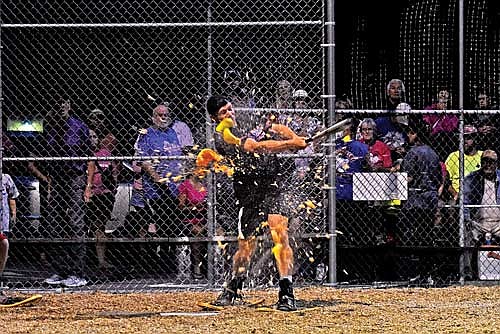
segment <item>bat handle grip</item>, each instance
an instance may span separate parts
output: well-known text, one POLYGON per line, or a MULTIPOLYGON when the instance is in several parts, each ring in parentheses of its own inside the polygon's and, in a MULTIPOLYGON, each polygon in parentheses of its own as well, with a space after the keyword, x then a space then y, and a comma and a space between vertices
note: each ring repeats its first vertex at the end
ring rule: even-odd
POLYGON ((307 143, 310 143, 314 140, 313 137, 309 137, 305 139, 306 144, 307 143))

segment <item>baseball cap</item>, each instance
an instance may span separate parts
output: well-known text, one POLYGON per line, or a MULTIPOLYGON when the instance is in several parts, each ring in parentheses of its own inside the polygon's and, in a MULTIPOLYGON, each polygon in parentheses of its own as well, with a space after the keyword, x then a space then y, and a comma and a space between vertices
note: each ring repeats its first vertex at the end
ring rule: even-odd
POLYGON ((481 159, 488 158, 493 160, 497 160, 497 153, 495 151, 491 150, 486 150, 482 152, 481 159))
POLYGON ((469 135, 476 134, 477 132, 477 128, 471 125, 465 125, 464 128, 464 135, 469 135))
POLYGON ((296 98, 307 98, 308 96, 308 95, 307 91, 306 91, 302 89, 298 89, 293 92, 293 97, 296 98))

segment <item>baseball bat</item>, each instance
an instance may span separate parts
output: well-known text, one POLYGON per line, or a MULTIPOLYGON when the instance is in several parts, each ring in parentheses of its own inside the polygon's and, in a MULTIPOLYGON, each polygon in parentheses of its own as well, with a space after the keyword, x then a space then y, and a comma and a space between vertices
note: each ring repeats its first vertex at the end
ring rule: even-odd
POLYGON ((351 121, 351 120, 352 119, 348 118, 336 123, 312 136, 306 139, 306 143, 309 143, 313 141, 327 136, 342 129, 342 128, 352 122, 351 121))

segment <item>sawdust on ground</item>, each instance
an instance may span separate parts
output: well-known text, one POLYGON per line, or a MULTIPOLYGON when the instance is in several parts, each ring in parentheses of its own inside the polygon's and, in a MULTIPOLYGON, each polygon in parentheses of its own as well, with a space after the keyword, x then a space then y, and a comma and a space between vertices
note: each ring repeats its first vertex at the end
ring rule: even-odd
MULTIPOLYGON (((304 304, 317 307, 306 311, 293 313, 277 312, 261 312, 251 308, 242 306, 229 307, 217 313, 198 315, 203 310, 196 305, 197 301, 210 301, 216 297, 217 292, 174 292, 119 294, 101 293, 75 293, 45 294, 41 301, 34 306, 0 310, 2 333, 216 333, 408 333, 500 333, 500 286, 488 287, 477 287, 467 286, 435 289, 341 289, 328 287, 296 288, 296 297, 304 304), (184 311, 187 315, 177 315, 184 311)), ((265 304, 270 305, 276 301, 277 289, 247 291, 245 297, 250 298, 265 297, 265 304)))

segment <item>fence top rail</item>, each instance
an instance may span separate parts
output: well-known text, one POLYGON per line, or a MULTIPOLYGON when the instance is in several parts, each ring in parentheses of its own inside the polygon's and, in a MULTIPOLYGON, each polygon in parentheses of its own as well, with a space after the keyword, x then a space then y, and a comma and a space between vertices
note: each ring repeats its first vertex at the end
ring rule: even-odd
MULTIPOLYGON (((64 156, 56 157, 3 157, 2 160, 5 161, 123 161, 127 162, 134 161, 157 160, 194 160, 196 156, 190 155, 192 156, 109 156, 105 157, 99 156, 69 157, 62 157, 64 156)), ((324 154, 320 153, 285 153, 276 155, 280 158, 309 158, 324 157, 324 154)))
POLYGON ((126 28, 139 27, 143 28, 184 27, 223 27, 246 26, 258 26, 309 25, 321 25, 324 23, 320 20, 316 20, 308 21, 299 20, 295 21, 256 21, 218 22, 155 22, 133 23, 31 23, 8 23, 0 24, 0 28, 126 28))
POLYGON ((272 113, 276 113, 277 112, 286 114, 301 113, 312 113, 321 115, 328 111, 325 109, 318 109, 296 108, 250 108, 238 107, 234 107, 232 108, 236 111, 249 112, 260 112, 265 113, 267 112, 272 113))
POLYGON ((418 114, 416 113, 425 114, 461 114, 462 112, 465 114, 487 114, 500 115, 500 110, 495 109, 487 110, 474 109, 460 110, 456 109, 440 110, 426 110, 411 109, 403 110, 371 109, 335 109, 335 113, 342 114, 399 114, 403 115, 410 114, 418 114))
POLYGON ((190 160, 194 157, 186 156, 111 156, 107 157, 97 156, 92 156, 70 157, 60 156, 56 157, 52 156, 53 157, 3 157, 2 160, 5 161, 111 161, 132 160, 136 161, 151 160, 190 160))
MULTIPOLYGON (((373 109, 335 109, 335 113, 342 114, 401 114, 401 115, 418 113, 423 114, 461 114, 462 112, 465 114, 489 114, 498 115, 500 114, 500 110, 495 109, 487 110, 474 109, 460 110, 456 109, 440 110, 430 110, 426 109, 422 110, 415 109, 401 110, 373 109)), ((327 109, 315 108, 311 109, 289 108, 249 108, 237 107, 233 110, 247 112, 268 112, 291 113, 308 113, 323 114, 327 112, 327 109)))

